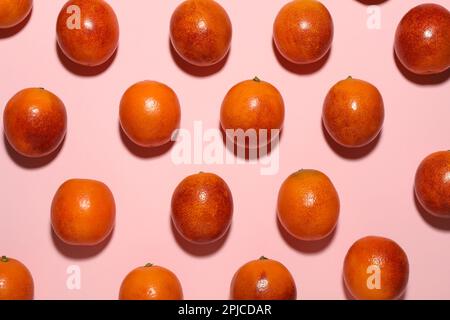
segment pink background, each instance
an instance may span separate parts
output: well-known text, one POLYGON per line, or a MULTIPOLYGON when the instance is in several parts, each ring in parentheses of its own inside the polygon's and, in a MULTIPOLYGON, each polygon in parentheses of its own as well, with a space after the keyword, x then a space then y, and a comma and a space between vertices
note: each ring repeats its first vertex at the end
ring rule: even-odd
MULTIPOLYGON (((121 29, 120 48, 110 68, 89 70, 75 66, 59 55, 55 45, 55 20, 65 0, 35 0, 34 12, 25 27, 16 33, 0 31, 0 100, 2 108, 15 93, 25 87, 42 86, 56 93, 65 102, 69 118, 67 138, 60 152, 49 159, 33 161, 22 158, 11 151, 6 142, 0 144, 0 253, 19 259, 27 265, 34 275, 36 299, 116 299, 122 278, 134 267, 151 262, 170 268, 181 279, 186 299, 227 299, 232 275, 245 262, 264 255, 283 262, 295 277, 300 299, 346 299, 341 274, 343 259, 348 249, 355 240, 367 235, 387 236, 398 242, 408 254, 411 271, 406 299, 450 298, 450 222, 432 218, 416 207, 413 195, 413 179, 418 164, 428 153, 449 148, 450 87, 444 76, 420 78, 401 71, 395 62, 392 49, 395 29, 401 16, 422 0, 389 0, 381 4, 381 30, 369 30, 366 26, 367 15, 364 1, 324 1, 334 18, 335 36, 332 51, 325 62, 313 67, 295 67, 279 62, 272 46, 272 22, 285 0, 220 1, 230 15, 234 30, 231 54, 222 69, 201 71, 188 67, 171 54, 168 35, 170 16, 180 0, 158 0, 109 1, 118 15, 121 29), (118 105, 124 89, 139 80, 150 79, 167 83, 176 91, 182 104, 182 128, 192 129, 194 120, 202 120, 204 128, 218 128, 221 100, 233 84, 256 76, 275 84, 284 96, 287 110, 285 126, 280 146, 280 172, 273 176, 260 176, 260 165, 173 165, 168 148, 151 152, 138 149, 121 137, 118 125, 118 105), (227 238, 218 245, 198 249, 185 243, 174 234, 169 219, 171 193, 182 178, 199 170, 216 172, 227 181, 234 195, 235 213, 232 228, 227 238), (115 196, 117 207, 116 227, 111 240, 97 248, 70 248, 52 236, 49 218, 51 200, 58 186, 68 178, 97 178, 108 184, 115 196), (277 227, 275 211, 278 189, 285 177, 300 168, 316 168, 328 174, 338 190, 341 200, 341 216, 337 230, 328 240, 317 243, 302 243, 289 238, 277 227), (330 86, 349 75, 369 81, 378 87, 385 99, 386 119, 381 139, 361 151, 345 151, 326 140, 321 125, 322 102, 330 86), (66 267, 77 264, 82 270, 81 291, 66 289, 66 267)), ((443 5, 449 1, 433 0, 443 5)))

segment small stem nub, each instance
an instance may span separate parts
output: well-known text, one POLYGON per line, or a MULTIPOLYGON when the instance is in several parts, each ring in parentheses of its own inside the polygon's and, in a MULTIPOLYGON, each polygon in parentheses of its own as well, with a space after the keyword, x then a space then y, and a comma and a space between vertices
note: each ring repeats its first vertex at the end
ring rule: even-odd
POLYGON ((347 79, 348 80, 352 80, 354 78, 352 76, 348 76, 347 79))
POLYGON ((151 267, 154 265, 152 263, 149 263, 145 264, 145 267, 151 267))
POLYGON ((256 76, 255 76, 253 80, 253 81, 257 82, 261 82, 260 78, 256 76))
POLYGON ((258 259, 261 260, 269 260, 267 257, 263 256, 262 256, 258 259))
POLYGON ((1 258, 1 262, 7 262, 10 260, 6 257, 8 256, 2 256, 1 258))

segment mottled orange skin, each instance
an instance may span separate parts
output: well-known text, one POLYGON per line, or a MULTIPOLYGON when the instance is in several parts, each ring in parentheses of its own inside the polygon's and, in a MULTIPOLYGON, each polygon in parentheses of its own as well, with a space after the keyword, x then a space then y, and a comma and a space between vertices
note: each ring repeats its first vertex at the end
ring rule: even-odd
POLYGON ((224 236, 231 224, 233 209, 233 201, 231 192, 228 186, 224 180, 215 174, 202 172, 186 178, 178 185, 173 194, 172 201, 172 219, 176 228, 185 239, 194 243, 201 244, 207 244, 218 240, 224 236))
POLYGON ((287 178, 283 183, 280 189, 278 197, 278 217, 281 224, 292 236, 298 239, 308 241, 320 240, 327 237, 335 228, 338 220, 340 208, 340 202, 338 194, 334 186, 328 177, 320 171, 314 170, 300 170, 287 178))
POLYGON ((187 0, 180 4, 173 13, 170 24, 170 36, 172 44, 177 53, 185 60, 191 64, 202 67, 214 65, 224 59, 230 48, 232 33, 232 26, 228 15, 224 8, 216 2, 212 0, 187 0))
POLYGON ((70 245, 89 246, 97 245, 107 238, 114 226, 115 220, 115 203, 113 195, 108 187, 103 183, 95 180, 79 179, 73 179, 67 181, 60 186, 55 195, 51 207, 51 221, 54 232, 61 240, 70 245))
POLYGON ((134 269, 126 276, 121 285, 119 296, 119 300, 183 300, 183 294, 181 285, 176 275, 166 268, 149 264, 148 265, 134 269))
POLYGON ((398 244, 391 240, 383 237, 370 236, 361 239, 354 243, 346 255, 344 265, 344 281, 349 291, 355 299, 364 300, 389 300, 398 299, 404 292, 407 285, 409 274, 409 265, 407 255, 398 244), (375 273, 368 267, 377 266, 380 268, 380 288, 369 289, 368 284, 368 279, 375 273))
POLYGON ((181 115, 180 105, 177 96, 173 90, 164 84, 153 81, 142 81, 131 86, 123 95, 120 105, 120 122, 124 131, 133 142, 143 147, 157 147, 168 143, 171 139, 173 133, 179 126, 181 115))
POLYGON ((263 258, 249 262, 240 268, 235 274, 231 284, 231 299, 236 300, 295 300, 297 296, 296 284, 290 272, 284 265, 277 261, 263 258))
POLYGON ((269 134, 271 129, 281 130, 284 121, 285 111, 285 107, 283 99, 279 91, 274 86, 267 82, 255 78, 254 80, 249 80, 241 82, 231 88, 225 97, 221 109, 221 125, 224 130, 231 129, 236 130, 241 129, 245 131, 249 129, 254 129, 259 133, 259 129, 266 129, 269 134))
POLYGON ((307 64, 316 62, 323 58, 330 49, 333 40, 334 28, 332 18, 328 10, 321 2, 314 0, 294 0, 285 5, 278 14, 274 23, 274 28, 273 35, 276 46, 283 57, 289 61, 296 64, 307 64))
POLYGON ((33 6, 33 0, 0 0, 0 29, 5 28, 10 28, 15 26, 22 22, 29 14, 33 6))
POLYGON ((17 260, 4 256, 0 258, 0 300, 32 300, 34 295, 34 285, 32 276, 27 267, 17 260))
POLYGON ((57 24, 57 40, 61 49, 68 58, 79 64, 87 66, 97 66, 103 64, 111 58, 118 47, 119 35, 119 24, 115 13, 109 4, 103 0, 70 0, 63 7, 58 17, 57 24), (81 18, 80 28, 68 28, 68 21, 71 22, 75 14, 73 11, 67 12, 68 8, 72 6, 77 6, 80 8, 81 18))
POLYGON ((395 49, 397 56, 402 64, 410 71, 417 74, 434 74, 446 71, 450 66, 450 12, 443 6, 436 4, 429 3, 417 6, 410 10, 401 20, 397 28, 395 39, 395 49))
POLYGON ((382 129, 384 118, 384 104, 382 96, 376 87, 366 81, 355 79, 350 77, 339 82, 331 88, 326 97, 323 109, 323 122, 325 127, 332 138, 339 144, 345 147, 352 148, 364 147, 375 139, 382 129))
POLYGON ((3 118, 5 135, 11 146, 19 153, 25 156, 34 158, 46 156, 56 150, 64 138, 67 126, 67 116, 65 107, 62 101, 54 94, 42 88, 28 88, 19 92, 9 100, 4 111, 3 118))
POLYGON ((418 200, 423 207, 431 214, 439 217, 450 218, 450 151, 440 151, 430 155, 423 160, 417 170, 415 178, 415 192, 418 200))

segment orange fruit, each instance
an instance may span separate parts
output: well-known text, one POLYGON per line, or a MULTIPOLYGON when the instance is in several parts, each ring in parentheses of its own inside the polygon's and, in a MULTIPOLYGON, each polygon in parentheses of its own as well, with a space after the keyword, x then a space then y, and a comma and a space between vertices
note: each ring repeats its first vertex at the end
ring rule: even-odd
POLYGON ((62 101, 54 94, 42 88, 28 88, 19 92, 9 100, 3 113, 4 129, 7 140, 16 151, 24 156, 36 158, 48 155, 56 150, 63 140, 66 133, 67 123, 67 116, 65 107, 62 101))
POLYGON ((316 62, 325 56, 330 49, 332 44, 334 29, 332 18, 328 10, 321 2, 314 0, 294 0, 285 5, 278 14, 274 23, 274 41, 279 51, 284 58, 295 64, 307 64, 316 62))
POLYGON ((211 66, 223 60, 229 51, 232 37, 232 25, 227 13, 222 6, 215 1, 211 0, 188 0, 183 2, 177 7, 172 16, 170 23, 170 36, 172 44, 175 50, 183 59, 192 64, 198 66, 211 66))
POLYGON ((51 220, 53 229, 56 235, 64 242, 71 245, 91 246, 99 244, 108 237, 114 227, 115 215, 115 203, 112 192, 104 183, 95 180, 79 179, 73 179, 67 181, 61 185, 54 196, 51 208, 51 220))
POLYGON ((429 213, 439 217, 450 218, 450 150, 448 151, 444 151, 436 152, 430 155, 423 160, 417 170, 415 178, 415 193, 420 203, 429 213))
POLYGON ((0 28, 10 28, 15 26, 22 22, 29 14, 32 8, 33 4, 33 0, 0 0, 0 28))
POLYGON ((423 75, 426 74, 434 74, 444 72, 450 67, 450 13, 445 7, 438 4, 430 3, 425 3, 412 8, 401 20, 397 28, 395 38, 395 51, 398 58, 405 68, 414 73, 423 75))
POLYGON ((233 201, 231 192, 228 186, 224 180, 215 174, 202 172, 186 178, 178 185, 173 194, 172 199, 172 220, 177 230, 185 239, 194 243, 205 244, 217 241, 225 235, 230 226, 233 212, 233 201))
POLYGON ((326 129, 330 135, 336 142, 345 147, 355 148, 365 146, 374 140, 378 135, 382 129, 384 118, 384 104, 382 96, 376 87, 366 81, 355 79, 348 77, 347 79, 340 81, 331 88, 325 100, 323 110, 323 122, 326 129))
POLYGON ((106 62, 112 57, 118 46, 119 36, 119 24, 115 13, 111 6, 104 0, 69 0, 61 10, 57 20, 57 41, 63 53, 74 62, 86 66, 97 66, 106 62), (78 10, 73 8, 79 8, 78 10))
POLYGON ((260 259, 249 262, 240 268, 235 274, 231 284, 231 299, 236 300, 295 300, 297 296, 296 284, 290 272, 284 265, 277 261, 261 257, 260 259))
POLYGON ((153 81, 142 81, 131 86, 123 95, 120 105, 120 122, 123 129, 127 136, 135 143, 143 147, 157 147, 168 143, 171 139, 174 132, 179 126, 181 115, 179 101, 174 91, 164 84, 153 81))
POLYGON ((347 287, 354 298, 364 300, 386 300, 399 298, 404 292, 407 285, 409 274, 409 265, 407 255, 398 244, 391 240, 383 237, 369 236, 356 241, 349 250, 345 258, 344 267, 344 280, 347 287))
POLYGON ((319 240, 325 238, 332 233, 336 226, 339 217, 340 203, 338 194, 330 179, 322 172, 315 170, 300 170, 287 178, 283 183, 280 189, 278 197, 278 217, 281 224, 293 237, 302 240, 319 240))
POLYGON ((274 86, 267 82, 263 81, 256 77, 252 80, 243 81, 231 88, 225 97, 221 109, 221 124, 224 131, 232 129, 235 135, 237 130, 241 129, 245 132, 250 129, 255 129, 256 137, 260 137, 260 131, 264 129, 269 138, 272 129, 281 130, 284 121, 285 111, 285 107, 283 99, 280 93, 274 86))
POLYGON ((0 257, 0 300, 29 300, 33 299, 34 291, 34 285, 32 276, 27 267, 17 260, 4 256, 0 257))
POLYGON ((176 275, 167 269, 156 265, 148 264, 142 267, 139 267, 133 270, 127 275, 123 281, 120 289, 119 298, 121 300, 183 300, 183 294, 181 285, 176 275))

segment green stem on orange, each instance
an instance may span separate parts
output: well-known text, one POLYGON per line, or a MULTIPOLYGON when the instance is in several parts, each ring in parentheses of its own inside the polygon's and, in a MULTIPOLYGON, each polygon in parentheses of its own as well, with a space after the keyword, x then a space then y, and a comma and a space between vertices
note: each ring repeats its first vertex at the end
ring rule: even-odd
POLYGON ((1 258, 1 262, 7 262, 10 260, 6 257, 8 256, 2 256, 1 258))
POLYGON ((255 76, 253 80, 253 81, 257 82, 261 82, 262 81, 258 78, 260 77, 255 76))
POLYGON ((258 259, 261 260, 269 260, 267 257, 263 256, 262 256, 258 259))
POLYGON ((348 80, 352 80, 354 78, 352 76, 348 76, 347 79, 348 80))
POLYGON ((145 263, 145 267, 150 267, 155 266, 151 263, 147 263, 146 265, 145 263))

